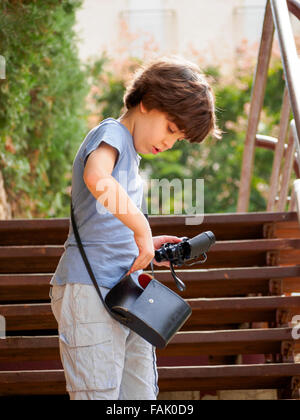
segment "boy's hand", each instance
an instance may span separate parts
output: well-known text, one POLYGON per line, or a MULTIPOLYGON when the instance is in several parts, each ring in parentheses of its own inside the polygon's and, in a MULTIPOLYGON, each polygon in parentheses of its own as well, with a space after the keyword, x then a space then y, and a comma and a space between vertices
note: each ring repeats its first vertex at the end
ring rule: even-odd
MULTIPOLYGON (((182 238, 175 236, 162 235, 160 236, 153 237, 153 241, 154 249, 157 250, 165 243, 178 243, 182 241, 182 238)), ((165 266, 170 267, 170 263, 169 261, 157 262, 154 257, 153 262, 154 264, 158 266, 165 266)))
POLYGON ((140 270, 148 266, 154 257, 154 249, 152 237, 151 230, 146 228, 139 234, 135 233, 134 238, 139 250, 139 254, 134 263, 130 269, 126 274, 126 276, 138 270, 140 270))

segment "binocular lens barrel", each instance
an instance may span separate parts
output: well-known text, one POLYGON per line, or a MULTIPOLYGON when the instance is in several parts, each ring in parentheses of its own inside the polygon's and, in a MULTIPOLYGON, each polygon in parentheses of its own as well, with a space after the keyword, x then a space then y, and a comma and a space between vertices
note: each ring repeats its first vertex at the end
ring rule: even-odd
POLYGON ((211 231, 207 231, 200 234, 194 237, 188 241, 190 245, 191 249, 191 253, 190 258, 194 258, 198 257, 203 253, 207 252, 211 246, 215 243, 215 236, 211 231))

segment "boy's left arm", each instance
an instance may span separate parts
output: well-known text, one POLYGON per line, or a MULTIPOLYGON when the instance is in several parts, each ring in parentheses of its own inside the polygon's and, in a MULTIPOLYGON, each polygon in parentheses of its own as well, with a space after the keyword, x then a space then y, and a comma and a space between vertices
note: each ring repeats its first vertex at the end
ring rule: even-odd
MULTIPOLYGON (((153 240, 153 245, 155 250, 157 250, 165 243, 178 243, 182 241, 182 238, 176 237, 178 236, 161 235, 160 236, 156 236, 152 238, 153 240)), ((160 262, 160 263, 155 260, 155 258, 153 258, 153 263, 158 266, 165 266, 169 267, 170 266, 170 262, 168 261, 160 262)))

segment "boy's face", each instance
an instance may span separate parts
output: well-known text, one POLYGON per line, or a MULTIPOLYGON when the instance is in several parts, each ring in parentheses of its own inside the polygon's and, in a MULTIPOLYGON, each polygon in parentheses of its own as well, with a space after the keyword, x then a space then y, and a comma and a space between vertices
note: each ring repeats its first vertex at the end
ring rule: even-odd
POLYGON ((141 102, 138 107, 136 115, 133 133, 134 145, 137 152, 144 154, 156 154, 171 149, 177 140, 183 140, 185 137, 184 132, 180 131, 179 130, 175 123, 170 120, 167 114, 155 109, 148 111, 141 102))

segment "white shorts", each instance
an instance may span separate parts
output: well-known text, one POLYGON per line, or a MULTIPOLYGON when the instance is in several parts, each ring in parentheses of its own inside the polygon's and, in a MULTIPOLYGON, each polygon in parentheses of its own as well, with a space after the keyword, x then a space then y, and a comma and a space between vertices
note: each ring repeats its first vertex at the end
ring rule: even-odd
MULTIPOLYGON (((51 307, 58 324, 60 355, 64 370, 66 381, 66 388, 71 400, 155 400, 158 394, 156 356, 154 347, 134 332, 111 317, 103 305, 93 285, 77 284, 55 285, 50 289, 51 307)), ((101 287, 104 298, 109 289, 101 287)))

